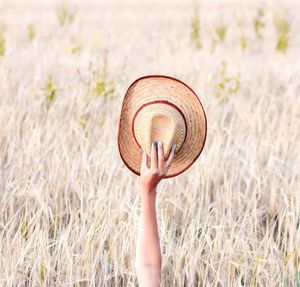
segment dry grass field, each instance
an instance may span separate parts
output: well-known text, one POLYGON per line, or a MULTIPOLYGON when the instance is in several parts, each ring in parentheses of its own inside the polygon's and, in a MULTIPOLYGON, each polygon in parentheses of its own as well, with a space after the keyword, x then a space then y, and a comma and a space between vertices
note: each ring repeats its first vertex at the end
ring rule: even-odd
POLYGON ((0 0, 0 286, 138 286, 134 270, 135 245, 140 207, 139 178, 128 170, 121 160, 117 146, 117 129, 122 100, 127 87, 138 77, 149 74, 164 74, 181 79, 197 92, 207 113, 208 133, 205 147, 197 162, 185 173, 175 178, 163 180, 158 189, 157 212, 163 260, 163 286, 299 286, 300 254, 300 1, 207 1, 152 0, 134 1, 94 0, 76 1, 0 0))

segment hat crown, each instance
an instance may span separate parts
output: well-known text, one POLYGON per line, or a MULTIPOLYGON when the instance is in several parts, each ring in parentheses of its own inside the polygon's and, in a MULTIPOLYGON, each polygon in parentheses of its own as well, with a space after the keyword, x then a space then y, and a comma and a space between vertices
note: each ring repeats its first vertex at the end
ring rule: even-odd
POLYGON ((155 101, 143 105, 137 112, 134 118, 133 125, 133 131, 136 141, 150 157, 151 149, 151 145, 153 141, 162 141, 164 145, 164 157, 166 160, 173 145, 176 144, 176 151, 178 152, 183 144, 186 137, 186 125, 184 116, 178 107, 166 101, 155 101))

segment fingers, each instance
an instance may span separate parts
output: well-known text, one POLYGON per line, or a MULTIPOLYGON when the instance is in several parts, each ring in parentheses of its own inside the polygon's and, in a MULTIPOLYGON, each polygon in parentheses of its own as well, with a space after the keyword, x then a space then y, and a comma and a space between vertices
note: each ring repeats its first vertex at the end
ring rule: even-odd
MULTIPOLYGON (((176 144, 174 144, 171 150, 167 160, 165 163, 164 158, 164 151, 163 142, 160 141, 157 145, 157 142, 155 141, 154 140, 151 146, 151 152, 150 169, 155 169, 164 170, 164 167, 168 169, 169 169, 174 158, 174 157, 176 150, 176 144)), ((142 148, 142 154, 141 169, 148 168, 149 168, 149 158, 146 153, 142 148)))
POLYGON ((164 165, 164 157, 163 142, 161 141, 159 141, 158 146, 158 167, 161 171, 163 169, 164 165))
POLYGON ((150 168, 153 169, 157 169, 158 167, 157 151, 157 144, 155 140, 154 140, 151 147, 151 159, 150 168))
POLYGON ((166 167, 169 168, 170 168, 172 162, 174 158, 174 155, 176 151, 176 144, 174 144, 168 158, 166 162, 166 167))

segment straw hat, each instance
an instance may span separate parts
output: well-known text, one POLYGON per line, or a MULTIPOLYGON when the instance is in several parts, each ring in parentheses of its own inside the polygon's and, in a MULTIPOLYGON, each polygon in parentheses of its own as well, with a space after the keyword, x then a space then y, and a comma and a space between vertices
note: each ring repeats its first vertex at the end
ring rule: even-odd
POLYGON ((121 110, 118 132, 118 146, 121 157, 127 167, 136 174, 140 176, 141 152, 141 146, 149 157, 153 140, 159 141, 163 141, 164 147, 164 156, 166 160, 173 145, 176 144, 176 152, 172 163, 165 178, 173 177, 180 174, 189 168, 199 156, 204 146, 207 132, 207 124, 205 112, 199 99, 194 91, 188 86, 180 80, 168 76, 156 75, 149 75, 138 79, 133 82, 128 89, 124 98, 121 110))

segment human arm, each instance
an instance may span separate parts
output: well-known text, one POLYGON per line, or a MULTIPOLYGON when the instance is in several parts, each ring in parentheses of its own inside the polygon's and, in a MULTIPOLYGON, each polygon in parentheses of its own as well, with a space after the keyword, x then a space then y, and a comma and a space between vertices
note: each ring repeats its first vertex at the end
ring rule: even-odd
POLYGON ((162 263, 159 239, 156 215, 156 188, 161 179, 164 178, 173 160, 176 147, 176 145, 174 145, 166 162, 164 161, 163 152, 163 146, 162 142, 157 143, 153 141, 151 149, 151 153, 150 168, 147 163, 148 159, 147 154, 143 151, 140 175, 141 195, 141 212, 139 220, 137 240, 136 251, 135 266, 138 282, 140 287, 156 287, 160 286, 161 274, 161 263, 162 263))

